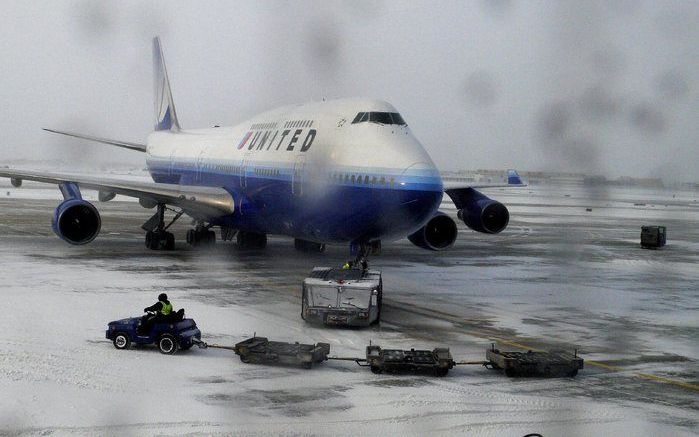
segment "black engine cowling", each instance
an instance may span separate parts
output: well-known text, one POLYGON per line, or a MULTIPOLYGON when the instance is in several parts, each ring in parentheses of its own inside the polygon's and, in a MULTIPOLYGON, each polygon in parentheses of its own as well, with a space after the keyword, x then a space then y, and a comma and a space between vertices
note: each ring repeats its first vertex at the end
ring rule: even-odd
POLYGON ((58 237, 71 244, 78 245, 86 244, 94 240, 99 233, 101 228, 101 218, 96 208, 90 203, 81 199, 69 199, 62 202, 55 210, 52 222, 52 226, 54 231, 58 237))
POLYGON ((426 225, 407 237, 414 244, 419 247, 430 250, 438 251, 446 249, 453 245, 458 235, 457 226, 453 219, 444 213, 438 212, 435 216, 428 221, 426 225))
POLYGON ((471 189, 467 196, 464 196, 464 207, 458 211, 457 216, 471 229, 480 233, 497 234, 506 228, 509 222, 509 212, 505 206, 501 203, 491 199, 479 192, 471 189))

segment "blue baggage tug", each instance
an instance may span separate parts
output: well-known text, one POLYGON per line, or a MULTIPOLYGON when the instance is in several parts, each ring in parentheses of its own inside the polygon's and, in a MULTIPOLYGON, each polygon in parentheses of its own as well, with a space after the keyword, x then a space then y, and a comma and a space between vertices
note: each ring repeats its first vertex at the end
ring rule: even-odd
POLYGON ((132 343, 139 345, 155 344, 162 354, 173 354, 178 350, 187 350, 193 345, 201 340, 201 333, 193 319, 185 319, 175 320, 164 323, 155 323, 149 333, 145 334, 138 334, 137 329, 140 325, 141 317, 133 317, 110 322, 109 321, 106 333, 106 338, 113 341, 114 346, 118 349, 128 349, 132 343))

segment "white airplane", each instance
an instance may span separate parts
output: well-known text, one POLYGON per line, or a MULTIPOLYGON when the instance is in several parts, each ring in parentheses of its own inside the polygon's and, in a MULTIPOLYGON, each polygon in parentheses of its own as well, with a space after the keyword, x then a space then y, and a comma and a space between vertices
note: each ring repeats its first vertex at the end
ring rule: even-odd
POLYGON ((483 187, 524 186, 514 169, 509 171, 507 184, 466 185, 443 182, 433 161, 394 107, 383 101, 364 99, 342 99, 288 106, 265 112, 235 126, 193 130, 181 130, 177 117, 159 39, 153 41, 156 125, 145 145, 53 130, 48 131, 117 146, 144 153, 153 182, 136 182, 103 177, 89 177, 66 174, 0 169, 0 176, 11 178, 12 185, 19 186, 25 180, 57 184, 64 197, 53 216, 53 230, 63 240, 76 245, 89 243, 100 233, 101 221, 97 208, 81 198, 81 189, 98 189, 100 201, 109 201, 118 194, 138 198, 143 207, 156 209, 154 216, 143 225, 146 235, 146 246, 157 250, 174 248, 174 236, 166 229, 184 213, 193 218, 197 225, 187 233, 187 242, 194 245, 215 242, 213 227, 220 227, 223 240, 236 238, 239 246, 257 248, 265 247, 268 233, 292 236, 298 250, 322 251, 327 243, 350 243, 351 247, 379 251, 381 240, 393 240, 407 237, 417 246, 432 250, 449 248, 458 236, 454 219, 438 211, 444 191, 451 197, 458 211, 458 218, 475 231, 495 234, 505 229, 509 220, 508 208, 474 189, 483 187), (172 207, 177 212, 167 225, 165 214, 172 207))

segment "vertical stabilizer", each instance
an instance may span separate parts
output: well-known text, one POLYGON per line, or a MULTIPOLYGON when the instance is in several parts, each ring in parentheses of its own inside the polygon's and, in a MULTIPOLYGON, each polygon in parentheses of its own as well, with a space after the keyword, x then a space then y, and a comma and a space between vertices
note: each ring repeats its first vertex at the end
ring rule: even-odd
POLYGON ((155 126, 155 131, 168 130, 179 130, 180 128, 177 118, 168 77, 159 37, 156 36, 153 40, 153 68, 154 80, 155 126))

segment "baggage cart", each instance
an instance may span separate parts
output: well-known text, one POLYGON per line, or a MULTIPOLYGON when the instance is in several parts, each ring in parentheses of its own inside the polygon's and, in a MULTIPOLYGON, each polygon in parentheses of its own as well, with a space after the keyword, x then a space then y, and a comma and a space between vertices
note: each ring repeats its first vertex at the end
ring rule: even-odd
POLYGON ((579 369, 583 369, 583 359, 577 356, 577 351, 573 354, 567 353, 562 351, 540 352, 528 351, 524 352, 501 351, 492 347, 486 351, 487 365, 495 369, 502 370, 507 377, 522 376, 559 377, 564 376, 573 377, 577 375, 579 369))
POLYGON ((320 363, 327 360, 330 349, 330 345, 327 343, 307 344, 270 341, 267 338, 255 336, 238 343, 233 348, 236 354, 240 356, 240 360, 245 363, 270 364, 277 364, 297 366, 302 366, 306 368, 310 368, 315 364, 320 363))

